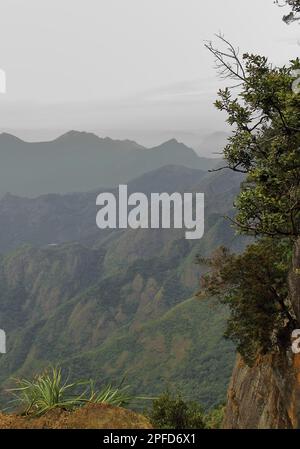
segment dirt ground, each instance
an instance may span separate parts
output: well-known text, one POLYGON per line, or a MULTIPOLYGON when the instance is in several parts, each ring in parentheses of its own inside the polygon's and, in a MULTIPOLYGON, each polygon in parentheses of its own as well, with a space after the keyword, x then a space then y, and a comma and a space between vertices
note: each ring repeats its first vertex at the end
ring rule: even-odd
POLYGON ((40 417, 25 417, 14 414, 6 414, 0 413, 0 429, 152 429, 151 425, 145 417, 127 409, 119 408, 103 404, 91 404, 87 406, 71 412, 59 409, 55 409, 40 417))

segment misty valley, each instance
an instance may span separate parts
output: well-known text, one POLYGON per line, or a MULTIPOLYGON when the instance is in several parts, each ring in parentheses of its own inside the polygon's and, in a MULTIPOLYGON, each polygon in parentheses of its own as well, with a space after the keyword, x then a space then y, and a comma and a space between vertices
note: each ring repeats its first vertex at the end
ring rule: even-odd
MULTIPOLYGON (((223 216, 231 213, 233 194, 238 190, 241 176, 232 177, 228 172, 209 173, 204 170, 168 164, 128 182, 128 194, 158 192, 171 194, 175 191, 210 193, 205 204, 205 225, 207 230, 201 240, 185 240, 185 229, 99 229, 96 225, 96 189, 90 192, 40 195, 32 199, 9 194, 0 199, 0 225, 6 232, 0 236, 1 324, 7 334, 7 353, 0 358, 0 378, 4 388, 16 374, 29 373, 38 367, 42 368, 59 360, 62 366, 78 376, 120 381, 125 373, 127 380, 135 394, 157 394, 169 387, 181 389, 188 398, 197 397, 207 408, 217 405, 224 399, 234 357, 234 345, 223 340, 222 333, 227 312, 222 306, 215 304, 212 310, 208 302, 193 298, 199 286, 199 276, 204 268, 195 264, 196 255, 207 254, 222 241, 232 248, 243 248, 243 239, 237 239, 223 216)), ((119 193, 117 188, 106 190, 117 197, 119 193)), ((91 137, 86 135, 87 145, 91 137)))

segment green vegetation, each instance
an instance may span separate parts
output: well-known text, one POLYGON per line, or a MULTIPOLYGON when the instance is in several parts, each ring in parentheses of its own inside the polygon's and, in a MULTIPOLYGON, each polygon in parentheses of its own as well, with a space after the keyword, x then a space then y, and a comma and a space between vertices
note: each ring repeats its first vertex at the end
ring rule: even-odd
POLYGON ((194 402, 185 402, 180 395, 174 397, 167 391, 158 398, 153 401, 152 408, 149 413, 149 417, 151 422, 155 428, 166 429, 202 429, 205 427, 204 414, 200 406, 194 402))
POLYGON ((224 406, 219 406, 205 414, 201 406, 197 402, 184 400, 180 394, 173 395, 167 390, 152 402, 152 407, 147 414, 152 424, 155 428, 166 429, 202 429, 206 428, 211 429, 216 429, 221 428, 224 416, 224 406))
POLYGON ((218 109, 227 113, 229 124, 233 126, 234 130, 224 151, 224 156, 231 170, 241 172, 247 175, 236 201, 237 214, 234 223, 240 232, 257 236, 274 236, 296 238, 300 235, 300 189, 299 185, 300 171, 300 131, 299 127, 300 115, 300 94, 293 91, 294 71, 300 69, 300 59, 292 60, 288 67, 273 67, 266 57, 244 54, 242 61, 238 57, 236 51, 230 47, 228 57, 221 51, 214 48, 211 43, 209 48, 218 59, 228 77, 240 82, 240 89, 237 94, 232 87, 219 91, 219 100, 215 103, 218 109))
MULTIPOLYGON (((218 172, 207 175, 198 191, 214 191, 207 211, 208 229, 202 240, 190 243, 184 239, 180 230, 144 231, 116 233, 103 243, 102 237, 91 249, 76 243, 40 248, 24 246, 0 258, 0 313, 2 326, 8 334, 8 353, 0 358, 1 403, 5 404, 8 400, 3 391, 10 387, 10 377, 28 377, 52 364, 60 364, 69 370, 72 381, 78 378, 99 379, 105 384, 118 381, 125 374, 135 396, 156 396, 169 387, 181 391, 184 397, 198 401, 207 410, 224 401, 235 355, 234 345, 222 338, 228 313, 227 307, 205 300, 200 302, 192 297, 198 287, 200 274, 205 271, 194 263, 196 254, 200 252, 207 255, 222 242, 237 251, 244 247, 243 238, 236 239, 228 223, 221 216, 230 211, 233 196, 239 189, 240 177, 218 172), (214 185, 220 185, 220 189, 214 190, 214 185)), ((136 407, 143 408, 147 405, 139 402, 136 407)), ((51 197, 48 202, 56 201, 51 197)))
MULTIPOLYGON (((142 394, 151 397, 159 395, 167 388, 180 391, 185 398, 193 399, 202 404, 207 411, 225 400, 227 388, 230 377, 235 356, 234 346, 231 342, 224 340, 223 335, 228 314, 225 306, 219 305, 217 301, 189 299, 176 306, 159 318, 143 323, 138 324, 135 329, 129 326, 114 334, 99 348, 82 353, 64 361, 71 371, 84 378, 88 372, 91 377, 110 378, 118 379, 125 373, 128 381, 132 386, 132 393, 139 396, 142 394)), ((142 400, 138 409, 141 410, 143 405, 142 400)))
POLYGON ((220 429, 222 428, 225 412, 225 405, 219 405, 219 406, 213 409, 205 415, 205 427, 209 429, 220 429))
POLYGON ((53 367, 37 375, 31 380, 23 378, 16 380, 17 387, 9 390, 15 397, 13 402, 24 414, 41 415, 55 408, 59 408, 67 410, 71 410, 89 403, 103 403, 118 406, 123 406, 128 404, 133 399, 128 393, 128 386, 114 388, 110 384, 97 391, 93 381, 85 381, 69 382, 68 379, 63 379, 61 367, 53 367), (79 392, 77 390, 83 387, 83 391, 79 392))
MULTIPOLYGON (((292 89, 296 74, 300 68, 300 59, 292 60, 287 66, 274 67, 266 57, 245 53, 240 59, 239 52, 220 34, 221 43, 226 46, 225 50, 216 48, 211 42, 206 47, 213 53, 222 76, 236 82, 239 86, 221 89, 215 106, 228 114, 227 122, 233 127, 233 131, 224 150, 225 167, 245 175, 245 180, 235 202, 237 212, 234 219, 230 219, 239 233, 261 239, 248 247, 243 254, 237 256, 222 248, 209 261, 213 272, 203 277, 203 292, 222 296, 222 301, 229 305, 230 315, 226 335, 237 343, 239 351, 247 363, 251 364, 258 354, 265 354, 270 351, 285 349, 290 333, 297 325, 288 294, 288 273, 291 266, 291 255, 296 242, 300 235, 300 95, 297 89, 292 89)), ((285 17, 286 22, 297 20, 300 9, 299 0, 283 2, 292 8, 291 14, 285 17)))
POLYGON ((244 253, 240 255, 232 254, 225 248, 219 248, 212 256, 208 262, 211 271, 202 278, 202 294, 218 296, 224 304, 229 306, 231 313, 227 325, 225 336, 233 340, 237 345, 237 350, 250 365, 259 354, 264 354, 279 347, 286 347, 289 342, 291 332, 295 327, 296 323, 290 306, 286 300, 288 293, 287 277, 291 258, 291 245, 289 240, 276 240, 264 239, 247 247, 244 253))
MULTIPOLYGON (((8 391, 15 397, 12 403, 17 412, 14 416, 39 417, 55 409, 71 412, 90 404, 106 404, 118 407, 125 407, 132 403, 134 397, 128 393, 129 386, 114 387, 110 384, 97 390, 95 381, 85 380, 70 382, 68 377, 64 376, 61 367, 53 366, 30 379, 24 378, 14 380, 18 386, 8 391)), ((224 406, 219 406, 206 413, 198 402, 185 400, 180 394, 173 395, 167 390, 154 399, 148 398, 152 400, 151 410, 144 412, 145 417, 149 419, 154 428, 165 429, 188 429, 221 428, 224 412, 224 406)))
MULTIPOLYGON (((101 385, 118 382, 125 374, 135 396, 157 396, 167 388, 177 389, 185 398, 197 400, 207 410, 224 401, 235 357, 234 345, 223 338, 228 309, 214 302, 192 298, 199 285, 200 274, 205 270, 194 263, 197 252, 207 256, 221 243, 239 252, 245 245, 243 237, 235 238, 233 231, 222 215, 231 214, 233 197, 238 192, 241 179, 240 175, 233 176, 227 172, 205 173, 180 167, 166 168, 152 172, 133 182, 131 189, 142 192, 183 190, 207 193, 206 232, 202 240, 192 242, 185 240, 182 230, 134 230, 95 233, 95 194, 48 195, 34 200, 18 200, 10 196, 0 201, 0 218, 4 228, 8 230, 0 243, 3 252, 23 242, 30 242, 37 247, 26 245, 0 257, 0 327, 6 330, 8 338, 8 353, 0 357, 0 399, 3 406, 8 400, 4 392, 9 387, 11 377, 27 378, 49 366, 58 363, 69 370, 71 382, 77 379, 101 379, 101 385), (68 239, 80 242, 49 246, 44 243, 63 241, 68 239)), ((149 404, 138 401, 135 407, 143 409, 149 404)))

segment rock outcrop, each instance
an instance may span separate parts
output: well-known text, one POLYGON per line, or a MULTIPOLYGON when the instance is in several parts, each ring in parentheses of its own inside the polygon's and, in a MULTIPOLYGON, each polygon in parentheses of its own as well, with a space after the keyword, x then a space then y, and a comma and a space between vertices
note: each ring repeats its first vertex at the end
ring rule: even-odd
POLYGON ((269 355, 258 359, 253 367, 248 367, 239 355, 233 373, 228 393, 228 400, 224 423, 224 428, 229 429, 283 429, 298 428, 300 420, 299 412, 300 404, 300 398, 299 394, 300 386, 300 355, 283 354, 281 355, 269 355))

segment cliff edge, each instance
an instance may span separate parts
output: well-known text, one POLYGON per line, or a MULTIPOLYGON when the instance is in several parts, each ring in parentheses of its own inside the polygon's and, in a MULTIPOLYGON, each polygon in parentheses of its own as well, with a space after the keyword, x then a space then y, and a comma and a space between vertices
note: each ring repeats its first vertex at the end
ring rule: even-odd
MULTIPOLYGON (((293 354, 291 350, 259 357, 252 367, 247 366, 239 354, 236 362, 229 387, 227 404, 223 426, 226 429, 295 429, 300 428, 300 354, 293 354)), ((300 323, 300 239, 296 242, 291 271, 289 277, 289 288, 291 305, 298 322, 300 323)))

